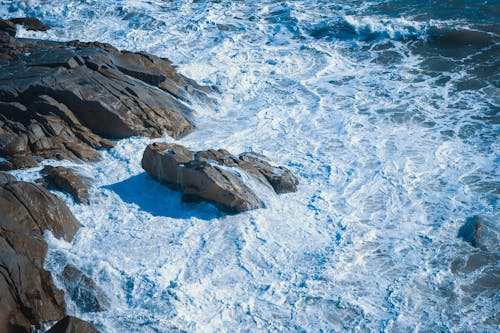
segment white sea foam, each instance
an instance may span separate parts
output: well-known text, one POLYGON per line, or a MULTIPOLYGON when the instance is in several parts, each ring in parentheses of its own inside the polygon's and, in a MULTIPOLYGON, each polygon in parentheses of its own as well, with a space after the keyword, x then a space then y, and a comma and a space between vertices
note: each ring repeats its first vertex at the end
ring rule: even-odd
MULTIPOLYGON (((423 69, 426 58, 413 52, 402 36, 419 35, 429 23, 400 18, 347 14, 340 8, 339 18, 316 3, 276 4, 140 1, 61 1, 54 3, 34 1, 13 4, 15 15, 36 14, 55 26, 47 33, 20 32, 24 36, 104 41, 121 48, 149 51, 172 59, 183 73, 199 81, 220 87, 217 107, 195 105, 196 131, 178 142, 194 150, 221 147, 235 153, 252 150, 292 169, 301 178, 298 193, 267 197, 268 208, 237 215, 223 215, 210 204, 182 204, 179 195, 149 178, 140 167, 142 152, 151 139, 135 138, 120 140, 115 148, 102 152, 102 161, 91 165, 63 162, 94 178, 90 206, 76 205, 68 195, 56 192, 85 226, 70 246, 51 240, 47 266, 55 273, 67 261, 89 274, 114 302, 110 310, 102 313, 73 313, 90 320, 107 332, 164 332, 177 328, 189 331, 402 331, 491 331, 498 321, 498 290, 486 284, 495 280, 497 246, 487 251, 473 247, 456 236, 465 218, 480 214, 498 240, 497 219, 498 143, 477 138, 499 128, 473 117, 482 114, 494 96, 490 90, 456 90, 456 84, 468 76, 465 68, 436 73, 423 69), (388 46, 375 42, 310 38, 301 34, 310 16, 327 20, 344 19, 358 31, 382 32, 393 39, 388 46), (469 258, 488 252, 487 259, 472 274, 467 273, 469 258)), ((40 168, 14 172, 19 178, 32 181, 39 177, 40 168)), ((7 16, 5 3, 1 3, 0 14, 7 16)))

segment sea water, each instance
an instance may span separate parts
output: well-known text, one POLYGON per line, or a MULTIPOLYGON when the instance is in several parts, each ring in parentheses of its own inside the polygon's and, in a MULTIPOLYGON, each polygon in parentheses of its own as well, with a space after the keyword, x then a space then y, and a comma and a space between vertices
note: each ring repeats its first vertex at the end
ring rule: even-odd
MULTIPOLYGON (((46 0, 1 1, 1 17, 36 16, 53 27, 45 33, 20 30, 19 36, 67 41, 72 39, 107 42, 121 49, 145 51, 173 60, 179 71, 203 84, 217 86, 216 105, 193 105, 197 130, 179 141, 165 136, 159 141, 176 142, 194 150, 223 147, 234 153, 249 151, 265 155, 296 173, 301 181, 297 193, 266 196, 267 208, 236 215, 225 215, 209 204, 181 204, 180 194, 160 185, 145 174, 140 165, 143 150, 151 140, 139 137, 121 140, 96 163, 44 162, 75 167, 80 173, 93 179, 89 206, 77 204, 67 195, 56 191, 84 226, 70 244, 47 235, 50 249, 45 266, 56 276, 68 262, 89 275, 112 301, 108 311, 84 314, 68 296, 68 312, 93 323, 104 332, 255 332, 495 332, 500 324, 499 173, 499 105, 500 3, 496 1, 322 1, 318 0, 286 1, 46 0), (466 220, 477 219, 483 226, 482 240, 475 247, 457 236, 466 220)), ((32 181, 40 176, 40 168, 12 172, 21 179, 32 181)))

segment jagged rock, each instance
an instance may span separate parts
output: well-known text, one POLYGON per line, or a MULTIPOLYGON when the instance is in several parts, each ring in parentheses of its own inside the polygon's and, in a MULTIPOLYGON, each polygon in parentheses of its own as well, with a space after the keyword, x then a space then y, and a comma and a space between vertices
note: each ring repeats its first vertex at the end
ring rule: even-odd
POLYGON ((22 25, 25 29, 35 31, 46 31, 50 29, 49 26, 46 25, 36 18, 32 17, 26 17, 22 18, 13 18, 9 20, 15 24, 17 24, 22 25))
POLYGON ((101 333, 93 325, 89 323, 72 316, 67 316, 61 320, 49 330, 45 333, 101 333))
POLYGON ((66 265, 63 271, 61 278, 65 287, 71 298, 82 312, 96 312, 105 310, 110 306, 110 302, 108 298, 102 290, 98 288, 96 284, 87 276, 78 269, 71 265, 66 265))
POLYGON ((50 231, 57 237, 70 241, 81 226, 76 220, 68 209, 60 200, 45 189, 30 183, 13 181, 9 176, 9 181, 0 185, 0 307, 9 321, 9 329, 16 332, 31 332, 32 325, 39 329, 46 324, 63 318, 65 314, 65 305, 63 292, 55 287, 50 273, 44 270, 43 265, 47 249, 43 236, 44 231, 50 231))
POLYGON ((88 203, 88 186, 70 169, 63 167, 45 166, 42 172, 45 178, 49 184, 55 187, 60 190, 64 191, 72 195, 75 200, 80 203, 88 203))
POLYGON ((252 177, 277 193, 296 191, 297 179, 290 171, 282 167, 274 167, 263 159, 253 154, 247 153, 242 154, 239 158, 222 149, 218 150, 207 150, 194 153, 182 146, 175 144, 153 143, 146 148, 142 159, 142 167, 151 177, 173 189, 181 191, 183 200, 193 202, 204 200, 214 203, 224 211, 235 213, 265 207, 264 203, 252 189, 245 183, 243 173, 252 177))
POLYGON ((0 156, 7 160, 0 162, 0 170, 36 166, 42 159, 65 159, 93 161, 99 158, 98 149, 112 147, 114 143, 108 140, 138 135, 157 137, 165 133, 175 137, 185 136, 195 128, 189 115, 193 112, 188 105, 193 98, 207 103, 211 101, 207 94, 212 88, 202 86, 176 72, 170 61, 144 53, 119 51, 108 44, 73 41, 67 43, 13 38, 4 32, 0 32, 0 156))

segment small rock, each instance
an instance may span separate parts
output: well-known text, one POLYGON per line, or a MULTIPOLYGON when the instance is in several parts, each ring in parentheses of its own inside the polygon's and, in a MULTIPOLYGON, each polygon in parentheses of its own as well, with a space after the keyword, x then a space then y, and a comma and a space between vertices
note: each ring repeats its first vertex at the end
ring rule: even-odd
POLYGON ((66 192, 73 196, 73 197, 77 202, 87 204, 89 195, 88 190, 88 186, 70 169, 64 167, 60 167, 46 166, 42 171, 43 174, 48 183, 58 189, 66 192))
POLYGON ((477 247, 479 244, 479 238, 483 231, 483 227, 478 216, 474 216, 467 218, 465 223, 460 228, 457 236, 465 241, 470 243, 472 246, 477 247))
POLYGON ((87 322, 72 316, 67 316, 58 322, 49 330, 45 333, 101 333, 93 325, 87 322))
POLYGON ((24 18, 13 18, 9 20, 15 24, 17 24, 22 25, 25 29, 35 31, 46 31, 50 29, 49 26, 46 25, 36 18, 32 17, 28 17, 24 18))

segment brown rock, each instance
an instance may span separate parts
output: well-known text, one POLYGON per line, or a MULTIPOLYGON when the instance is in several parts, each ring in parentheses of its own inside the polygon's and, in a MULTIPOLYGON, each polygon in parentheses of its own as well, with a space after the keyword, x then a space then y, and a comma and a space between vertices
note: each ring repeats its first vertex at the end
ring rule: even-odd
POLYGON ((238 174, 224 168, 201 161, 192 161, 180 167, 181 172, 183 200, 189 202, 197 202, 204 200, 214 203, 223 210, 232 213, 238 213, 259 208, 265 207, 264 202, 255 194, 253 190, 246 185, 238 174))
POLYGON ((147 146, 142 159, 142 168, 148 172, 152 177, 164 184, 176 190, 181 190, 181 175, 179 166, 192 160, 194 155, 186 148, 180 145, 174 144, 154 143, 147 146))
POLYGON ((255 192, 247 184, 244 174, 257 180, 270 189, 274 189, 276 193, 296 191, 297 179, 290 171, 282 167, 275 167, 261 157, 248 153, 242 154, 239 159, 224 149, 202 151, 194 153, 182 146, 175 144, 153 143, 145 149, 142 161, 142 168, 153 178, 175 190, 182 191, 184 201, 196 202, 202 200, 214 203, 222 210, 235 213, 264 207, 265 205, 255 192))
MULTIPOLYGON (((282 193, 295 192, 297 191, 298 179, 287 169, 281 166, 277 167, 273 166, 265 160, 265 157, 257 155, 253 153, 247 152, 239 155, 239 159, 243 161, 247 162, 261 173, 267 180, 278 194, 282 193)), ((242 164, 239 165, 244 168, 242 164)))
POLYGON ((89 323, 72 316, 67 316, 61 320, 49 330, 45 333, 101 333, 93 325, 89 323))
POLYGON ((46 25, 41 22, 41 21, 33 17, 26 17, 22 18, 13 18, 9 20, 15 24, 17 24, 22 25, 25 29, 35 31, 45 31, 51 29, 46 25))
POLYGON ((70 169, 63 167, 46 166, 43 170, 44 177, 50 185, 54 186, 58 189, 66 192, 73 196, 74 199, 78 202, 87 204, 89 195, 88 190, 88 186, 70 169))
POLYGON ((32 325, 38 328, 47 323, 61 319, 65 314, 65 305, 63 292, 56 288, 49 272, 43 270, 43 263, 48 248, 42 236, 45 231, 50 231, 57 237, 70 241, 81 226, 62 202, 45 189, 30 183, 11 181, 0 185, 0 307, 9 319, 10 329, 17 332, 31 332, 32 325))

